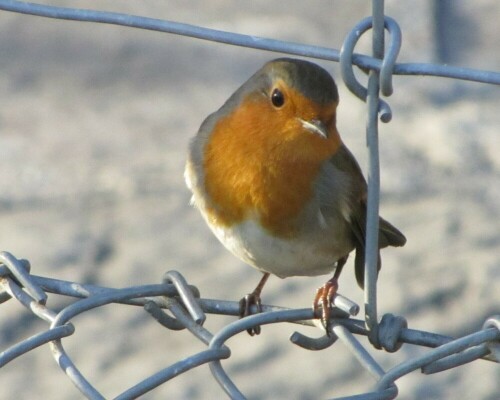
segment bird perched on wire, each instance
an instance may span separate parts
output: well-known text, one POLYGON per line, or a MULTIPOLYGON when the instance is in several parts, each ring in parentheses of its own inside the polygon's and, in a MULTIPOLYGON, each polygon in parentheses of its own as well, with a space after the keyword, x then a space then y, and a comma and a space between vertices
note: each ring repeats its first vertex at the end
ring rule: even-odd
MULTIPOLYGON (((339 100, 336 84, 328 72, 316 64, 299 59, 281 58, 267 63, 246 82, 215 112, 206 118, 191 143, 185 173, 186 182, 193 194, 194 203, 215 235, 229 251, 264 274, 257 287, 240 301, 240 313, 242 317, 250 314, 252 304, 261 310, 261 291, 270 274, 283 278, 294 276, 315 276, 334 272, 333 277, 318 289, 313 304, 314 312, 327 326, 330 308, 338 286, 338 278, 350 252, 355 250, 355 274, 359 285, 363 288, 367 185, 358 163, 342 141, 336 127, 336 111, 339 100)), ((404 245, 406 241, 404 234, 380 217, 379 224, 379 248, 404 245)), ((260 327, 249 329, 249 334, 259 334, 260 327)))

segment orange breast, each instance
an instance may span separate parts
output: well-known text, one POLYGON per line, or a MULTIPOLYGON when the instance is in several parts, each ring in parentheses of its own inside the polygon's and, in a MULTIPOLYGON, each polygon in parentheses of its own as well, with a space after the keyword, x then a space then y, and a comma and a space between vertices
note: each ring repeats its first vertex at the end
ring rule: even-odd
MULTIPOLYGON (((299 227, 297 219, 304 206, 313 197, 313 184, 324 161, 333 155, 340 145, 340 139, 336 130, 333 114, 329 138, 325 139, 304 129, 299 119, 295 117, 296 109, 280 113, 269 105, 267 101, 253 98, 249 96, 231 113, 223 117, 216 123, 205 148, 204 158, 205 188, 209 198, 208 209, 209 218, 223 226, 230 226, 251 217, 257 217, 264 228, 280 237, 292 237, 299 227)), ((297 93, 294 98, 296 107, 300 107, 301 113, 318 113, 317 109, 297 93)))

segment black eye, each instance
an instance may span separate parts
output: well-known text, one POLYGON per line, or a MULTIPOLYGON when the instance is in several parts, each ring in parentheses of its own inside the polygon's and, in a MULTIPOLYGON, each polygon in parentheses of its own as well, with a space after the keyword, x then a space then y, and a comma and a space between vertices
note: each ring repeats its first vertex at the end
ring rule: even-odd
POLYGON ((279 89, 275 88, 272 93, 271 95, 271 99, 272 103, 274 106, 279 108, 280 107, 284 105, 285 99, 283 94, 279 89))

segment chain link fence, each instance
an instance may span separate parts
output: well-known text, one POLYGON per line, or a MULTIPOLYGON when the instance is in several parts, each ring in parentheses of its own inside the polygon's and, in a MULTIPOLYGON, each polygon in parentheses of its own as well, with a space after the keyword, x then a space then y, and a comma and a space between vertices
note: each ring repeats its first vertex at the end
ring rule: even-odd
MULTIPOLYGON (((398 63, 397 59, 402 40, 400 27, 395 20, 384 15, 384 1, 374 0, 372 4, 372 16, 362 20, 348 34, 340 50, 226 32, 168 21, 116 13, 66 8, 16 1, 0 1, 0 10, 60 19, 111 24, 170 33, 228 44, 339 62, 344 83, 356 96, 367 103, 367 142, 369 151, 367 236, 364 311, 364 320, 354 319, 361 309, 355 302, 341 295, 336 296, 334 314, 331 320, 332 334, 314 338, 295 331, 290 340, 295 344, 308 350, 323 350, 337 343, 347 348, 376 382, 374 391, 343 398, 348 399, 392 399, 398 396, 397 380, 410 372, 420 369, 423 374, 433 374, 481 359, 500 363, 500 316, 491 314, 473 334, 458 338, 408 328, 404 317, 388 314, 378 317, 376 275, 380 181, 379 177, 378 120, 388 123, 392 116, 391 107, 379 95, 387 97, 393 93, 392 75, 426 75, 500 85, 500 73, 473 69, 418 63, 398 63), (395 352, 405 343, 431 348, 425 353, 385 370, 355 336, 366 336, 375 348, 395 352), (368 32, 372 34, 372 56, 353 52, 361 37, 368 32), (353 65, 368 73, 368 86, 361 84, 354 73, 353 65)), ((175 363, 146 378, 114 398, 119 399, 136 399, 175 377, 207 363, 214 378, 230 398, 241 399, 246 397, 228 374, 222 361, 232 356, 227 340, 253 326, 287 322, 323 328, 314 318, 312 309, 289 309, 273 306, 263 306, 263 312, 232 322, 215 333, 203 327, 207 314, 239 315, 238 302, 204 299, 196 287, 189 284, 179 272, 171 271, 166 274, 162 283, 117 289, 32 275, 30 263, 4 251, 0 256, 0 303, 14 298, 33 314, 49 324, 49 328, 4 350, 0 355, 0 368, 33 349, 48 344, 57 363, 80 392, 89 399, 105 398, 82 373, 63 345, 63 338, 75 335, 75 327, 71 321, 80 314, 113 303, 143 307, 159 324, 170 330, 187 330, 204 345, 205 349, 175 363), (75 301, 58 311, 46 307, 48 293, 74 297, 75 301)))

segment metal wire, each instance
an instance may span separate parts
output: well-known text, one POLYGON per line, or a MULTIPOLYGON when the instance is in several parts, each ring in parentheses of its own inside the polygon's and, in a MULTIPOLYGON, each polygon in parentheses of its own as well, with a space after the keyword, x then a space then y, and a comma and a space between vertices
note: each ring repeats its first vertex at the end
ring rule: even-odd
MULTIPOLYGON (((190 331, 196 339, 207 345, 207 349, 192 355, 161 370, 123 392, 116 399, 135 399, 181 374, 208 362, 215 378, 230 397, 237 399, 245 397, 226 373, 221 361, 230 357, 231 352, 226 343, 231 337, 253 326, 276 323, 294 323, 312 326, 318 326, 311 308, 301 309, 288 309, 267 305, 263 306, 264 312, 232 322, 218 332, 213 333, 201 326, 190 313, 182 293, 190 292, 203 314, 239 315, 239 303, 198 298, 199 292, 195 287, 188 285, 180 273, 171 271, 169 275, 179 278, 177 284, 165 283, 137 286, 120 289, 89 285, 29 275, 29 280, 44 292, 75 297, 75 302, 56 312, 37 302, 6 270, 27 267, 25 263, 8 253, 2 253, 3 259, 9 261, 3 265, 3 275, 0 279, 0 292, 4 292, 50 324, 48 329, 18 343, 0 353, 0 368, 29 351, 49 343, 56 362, 83 395, 90 399, 101 399, 105 398, 84 376, 63 347, 62 339, 76 333, 71 320, 76 316, 95 308, 114 303, 142 306, 159 322, 168 329, 168 324, 163 324, 158 315, 168 309, 174 316, 176 323, 190 331)), ((367 394, 351 396, 344 399, 391 399, 397 396, 396 379, 420 367, 424 373, 434 373, 482 358, 500 363, 496 349, 500 340, 500 316, 494 316, 488 319, 482 329, 471 335, 457 339, 428 332, 409 329, 396 317, 387 315, 382 318, 379 341, 382 347, 394 351, 395 342, 399 345, 406 343, 429 347, 435 349, 396 366, 386 372, 381 367, 353 334, 369 336, 371 332, 364 325, 364 321, 352 319, 346 311, 334 309, 331 318, 331 337, 310 338, 296 331, 290 338, 291 342, 305 348, 316 350, 325 348, 340 340, 378 382, 377 390, 367 394), (384 330, 393 334, 391 339, 384 339, 384 330), (394 319, 400 324, 393 324, 394 319)))
MULTIPOLYGON (((372 16, 359 22, 347 36, 340 51, 333 49, 214 30, 186 24, 118 13, 57 7, 10 0, 0 0, 0 10, 52 18, 111 24, 170 33, 223 43, 340 62, 343 80, 348 88, 363 101, 367 101, 367 143, 369 154, 367 228, 365 279, 365 321, 353 319, 360 307, 345 296, 337 296, 331 316, 330 332, 314 339, 296 331, 290 338, 292 343, 310 350, 322 350, 336 343, 346 346, 376 381, 376 389, 371 392, 350 396, 343 399, 394 399, 398 393, 396 380, 414 370, 421 369, 424 374, 435 373, 480 359, 500 362, 500 316, 491 316, 480 330, 470 335, 456 339, 434 333, 409 329, 403 317, 386 314, 378 321, 376 292, 379 191, 378 117, 385 123, 391 120, 391 108, 379 95, 389 96, 393 93, 392 75, 425 75, 452 78, 500 85, 500 73, 440 65, 396 62, 401 44, 401 31, 396 21, 384 16, 384 0, 372 0, 372 16), (433 348, 425 353, 384 371, 367 349, 359 342, 355 335, 367 336, 374 347, 394 353, 405 343, 433 348), (353 53, 361 36, 372 29, 372 56, 353 53), (353 65, 368 71, 368 88, 361 85, 354 76, 353 65), (384 47, 386 31, 389 35, 387 52, 384 47)), ((162 283, 117 289, 40 277, 30 273, 30 263, 4 251, 0 256, 0 303, 13 298, 36 316, 49 324, 48 329, 17 343, 0 353, 0 368, 37 347, 49 344, 56 362, 81 393, 89 399, 106 398, 87 380, 64 348, 62 339, 76 333, 71 320, 76 316, 107 304, 118 303, 143 307, 159 324, 173 331, 186 329, 198 340, 206 345, 206 349, 166 367, 118 395, 116 399, 134 399, 194 368, 208 363, 214 377, 225 392, 233 399, 245 399, 244 395, 227 374, 221 361, 230 357, 231 352, 226 343, 231 337, 259 325, 281 323, 294 323, 322 328, 314 317, 312 309, 288 309, 263 304, 263 312, 232 322, 214 334, 202 326, 208 314, 239 315, 239 303, 201 298, 197 288, 188 284, 178 271, 170 271, 164 277, 162 283), (46 307, 47 293, 74 297, 76 301, 57 312, 46 307)))
MULTIPOLYGON (((339 61, 340 51, 324 47, 307 45, 248 35, 205 28, 176 22, 119 13, 84 9, 76 9, 43 5, 12 0, 0 0, 0 10, 8 11, 39 16, 50 18, 110 24, 169 33, 238 46, 334 61, 339 61)), ((421 75, 451 78, 500 85, 500 73, 467 68, 420 63, 395 63, 392 73, 396 75, 421 75)), ((353 54, 352 63, 360 68, 380 71, 382 67, 381 60, 369 56, 358 54, 353 54)))

